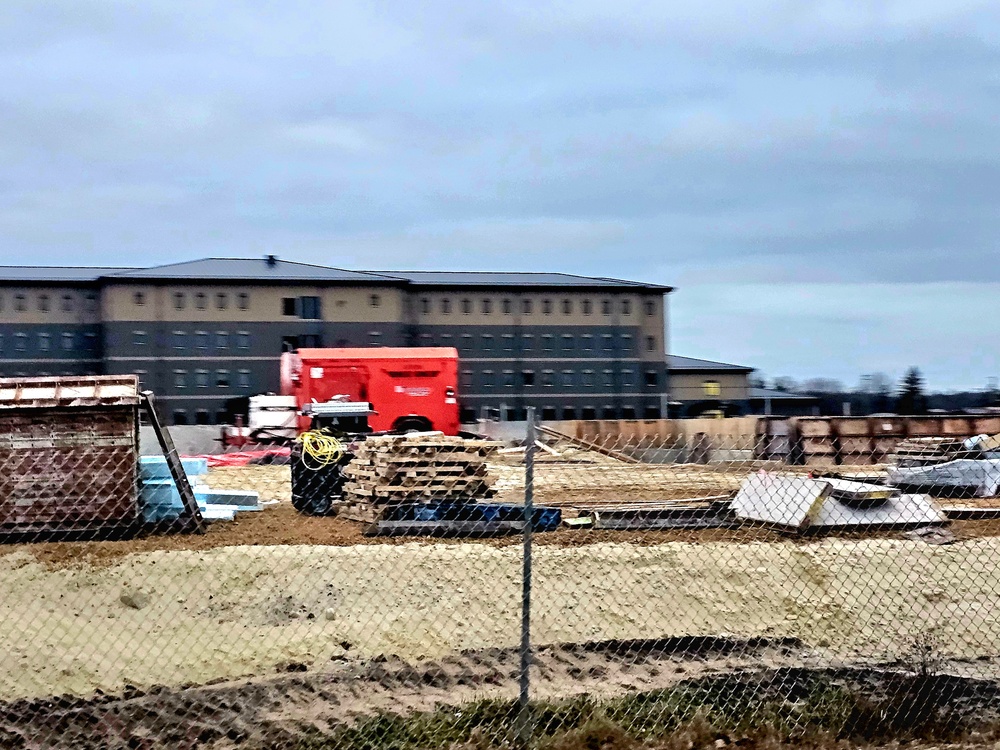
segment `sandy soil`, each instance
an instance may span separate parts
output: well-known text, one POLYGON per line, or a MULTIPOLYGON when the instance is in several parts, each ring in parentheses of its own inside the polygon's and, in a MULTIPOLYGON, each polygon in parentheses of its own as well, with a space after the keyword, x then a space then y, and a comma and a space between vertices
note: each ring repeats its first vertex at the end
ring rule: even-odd
MULTIPOLYGON (((465 649, 514 646, 518 636, 520 596, 520 549, 513 545, 412 543, 351 546, 245 546, 135 553, 99 564, 52 565, 21 548, 4 555, 0 577, 0 698, 122 689, 126 685, 198 683, 271 672, 292 661, 312 668, 346 656, 397 655, 406 658, 436 658, 465 649), (120 596, 140 592, 150 597, 142 610, 124 605, 120 596)), ((917 635, 935 626, 944 652, 967 658, 1000 654, 1000 621, 994 614, 1000 585, 1000 539, 985 538, 939 547, 899 539, 829 539, 806 543, 671 542, 651 545, 605 542, 565 547, 547 544, 536 549, 533 630, 536 643, 728 633, 738 636, 796 637, 835 656, 899 655, 917 635)))
MULTIPOLYGON (((327 732, 376 712, 407 713, 459 706, 486 698, 515 699, 520 660, 516 649, 489 649, 452 655, 443 659, 408 663, 395 658, 375 660, 339 660, 302 673, 300 665, 287 665, 283 674, 211 685, 145 690, 133 688, 120 695, 0 703, 0 747, 88 750, 150 749, 298 747, 308 732, 327 732)), ((759 700, 782 698, 813 677, 861 687, 870 696, 885 695, 897 688, 891 672, 866 664, 845 665, 833 670, 820 668, 801 644, 707 639, 701 641, 609 642, 538 648, 532 668, 533 695, 538 699, 584 695, 601 698, 719 680, 752 685, 759 700)), ((987 723, 996 715, 998 684, 983 673, 972 682, 946 675, 935 679, 942 695, 953 697, 957 711, 971 720, 987 723)))

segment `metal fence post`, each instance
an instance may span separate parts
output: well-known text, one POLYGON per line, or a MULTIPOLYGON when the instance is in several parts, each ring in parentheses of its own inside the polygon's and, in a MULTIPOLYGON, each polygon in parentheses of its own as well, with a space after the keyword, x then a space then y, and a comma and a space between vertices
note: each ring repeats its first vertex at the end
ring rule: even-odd
POLYGON ((525 480, 522 581, 522 604, 519 691, 519 710, 517 724, 519 745, 526 749, 530 744, 533 732, 532 720, 529 699, 531 650, 530 631, 532 573, 532 541, 534 461, 536 436, 535 413, 534 407, 528 407, 527 414, 525 461, 525 480))

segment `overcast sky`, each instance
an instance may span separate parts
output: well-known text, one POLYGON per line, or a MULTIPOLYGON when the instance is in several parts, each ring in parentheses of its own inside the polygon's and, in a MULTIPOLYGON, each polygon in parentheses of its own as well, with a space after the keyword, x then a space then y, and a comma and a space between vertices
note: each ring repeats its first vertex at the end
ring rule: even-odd
POLYGON ((910 363, 923 367, 933 388, 981 387, 999 373, 1000 269, 997 246, 1000 205, 1000 5, 969 0, 761 0, 751 3, 578 0, 507 2, 220 2, 212 0, 4 0, 0 34, 0 264, 154 264, 211 255, 256 256, 271 252, 284 258, 355 268, 400 269, 552 270, 672 284, 671 349, 675 353, 749 364, 772 376, 830 376, 854 385, 863 371, 882 370, 897 378, 910 363))

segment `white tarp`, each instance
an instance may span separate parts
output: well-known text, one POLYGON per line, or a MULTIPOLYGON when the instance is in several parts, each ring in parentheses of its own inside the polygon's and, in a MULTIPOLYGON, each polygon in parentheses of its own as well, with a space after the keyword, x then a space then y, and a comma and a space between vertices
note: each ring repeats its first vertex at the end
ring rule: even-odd
POLYGON ((888 472, 889 483, 895 486, 937 488, 945 492, 951 489, 957 491, 973 489, 977 497, 988 497, 997 495, 1000 490, 1000 459, 979 460, 971 459, 959 459, 931 466, 904 468, 890 468, 888 472))

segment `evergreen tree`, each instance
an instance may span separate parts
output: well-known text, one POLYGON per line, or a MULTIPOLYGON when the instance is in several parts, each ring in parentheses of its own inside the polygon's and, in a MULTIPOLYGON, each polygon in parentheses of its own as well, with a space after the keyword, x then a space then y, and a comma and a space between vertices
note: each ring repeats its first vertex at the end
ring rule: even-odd
POLYGON ((927 410, 927 401, 924 391, 923 379, 918 368, 912 366, 907 372, 900 384, 900 388, 896 403, 896 413, 903 415, 914 415, 925 414, 927 410))

